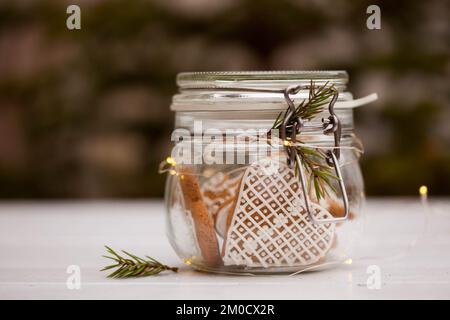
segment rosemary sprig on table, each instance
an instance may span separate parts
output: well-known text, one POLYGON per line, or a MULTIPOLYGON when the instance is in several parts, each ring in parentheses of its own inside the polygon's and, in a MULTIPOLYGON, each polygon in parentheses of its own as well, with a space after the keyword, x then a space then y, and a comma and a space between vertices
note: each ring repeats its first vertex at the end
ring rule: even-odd
MULTIPOLYGON (((308 175, 307 180, 307 184, 308 194, 311 195, 313 186, 317 200, 319 200, 328 194, 326 185, 335 193, 337 193, 332 181, 338 178, 332 172, 331 168, 326 163, 326 154, 321 150, 310 147, 302 146, 297 146, 296 150, 302 163, 299 163, 296 157, 295 172, 297 175, 297 169, 299 165, 303 165, 308 175)), ((301 102, 296 108, 294 115, 286 127, 286 136, 290 137, 293 129, 295 120, 298 116, 303 120, 309 121, 324 110, 324 106, 326 105, 336 92, 334 85, 328 85, 328 82, 317 88, 312 80, 309 89, 309 97, 301 102)), ((272 129, 280 129, 281 126, 288 113, 289 109, 280 113, 274 123, 272 129)), ((298 143, 303 143, 300 139, 298 143)), ((289 138, 287 138, 289 143, 289 138)))
POLYGON ((179 269, 175 267, 170 267, 161 263, 155 259, 148 256, 145 257, 148 259, 143 259, 136 256, 123 250, 121 251, 128 257, 124 257, 115 252, 114 250, 107 246, 105 246, 109 254, 113 256, 102 256, 112 260, 116 263, 107 266, 100 271, 104 271, 116 268, 117 269, 109 275, 107 277, 114 278, 142 277, 155 275, 168 270, 175 272, 179 269))

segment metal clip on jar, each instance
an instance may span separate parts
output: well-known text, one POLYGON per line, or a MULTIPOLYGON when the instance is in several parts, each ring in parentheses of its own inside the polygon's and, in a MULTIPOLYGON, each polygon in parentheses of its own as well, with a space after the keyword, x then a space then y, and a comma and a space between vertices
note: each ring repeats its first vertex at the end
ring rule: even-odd
POLYGON ((174 96, 171 108, 175 113, 175 130, 172 135, 174 146, 172 154, 162 165, 161 171, 169 171, 166 190, 167 223, 169 240, 179 256, 188 264, 199 270, 232 273, 293 273, 344 261, 350 257, 352 248, 361 232, 362 206, 364 200, 363 181, 358 161, 363 148, 353 131, 353 108, 377 100, 374 94, 355 100, 346 89, 348 78, 346 71, 282 71, 276 72, 227 72, 183 73, 178 75, 179 94, 174 96))

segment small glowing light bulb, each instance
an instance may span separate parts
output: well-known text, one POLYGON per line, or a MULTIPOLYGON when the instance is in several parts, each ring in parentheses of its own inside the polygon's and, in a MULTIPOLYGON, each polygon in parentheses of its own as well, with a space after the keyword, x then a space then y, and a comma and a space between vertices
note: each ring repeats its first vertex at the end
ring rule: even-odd
POLYGON ((196 256, 192 256, 191 258, 186 258, 183 260, 184 264, 189 265, 193 264, 192 263, 192 260, 193 262, 196 258, 196 256))
POLYGON ((174 166, 176 165, 176 163, 175 159, 170 156, 169 155, 166 159, 166 161, 169 165, 174 166))
POLYGON ((192 263, 190 259, 186 258, 183 260, 184 264, 189 265, 193 264, 192 263))
POLYGON ((350 258, 349 258, 345 260, 344 263, 344 264, 351 265, 353 262, 354 261, 350 258))
POLYGON ((428 190, 427 186, 424 185, 420 187, 419 190, 420 195, 424 196, 427 195, 428 191, 428 190))

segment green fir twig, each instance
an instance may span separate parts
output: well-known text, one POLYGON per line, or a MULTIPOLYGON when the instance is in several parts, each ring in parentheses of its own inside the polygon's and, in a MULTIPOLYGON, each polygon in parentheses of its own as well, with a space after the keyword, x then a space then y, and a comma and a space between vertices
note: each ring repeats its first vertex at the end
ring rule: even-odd
POLYGON ((178 272, 178 268, 165 265, 161 263, 155 259, 148 256, 144 259, 136 256, 123 250, 121 251, 127 256, 125 257, 121 256, 108 246, 105 246, 106 250, 111 256, 104 255, 103 257, 114 261, 114 264, 106 266, 100 271, 104 271, 112 269, 117 269, 107 276, 110 278, 118 278, 139 277, 143 277, 156 275, 164 271, 169 271, 178 272))

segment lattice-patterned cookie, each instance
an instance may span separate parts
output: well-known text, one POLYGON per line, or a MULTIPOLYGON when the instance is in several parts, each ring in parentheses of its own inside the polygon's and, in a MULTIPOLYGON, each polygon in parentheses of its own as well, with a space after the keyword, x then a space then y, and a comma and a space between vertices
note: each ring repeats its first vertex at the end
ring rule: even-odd
POLYGON ((227 216, 232 206, 234 206, 239 190, 240 181, 241 181, 244 170, 240 169, 238 170, 234 170, 226 173, 218 172, 204 182, 201 188, 203 196, 203 199, 208 209, 208 211, 214 220, 216 230, 220 236, 224 237, 227 216))
MULTIPOLYGON (((229 225, 222 251, 223 260, 225 265, 243 265, 251 267, 290 266, 301 266, 313 264, 317 262, 326 255, 332 244, 335 230, 335 224, 314 224, 306 212, 302 199, 303 195, 297 179, 293 171, 284 164, 276 162, 260 163, 249 166, 243 176, 239 195, 236 206, 229 221, 229 225)), ((319 220, 333 217, 329 212, 315 203, 310 203, 314 213, 319 220)))

